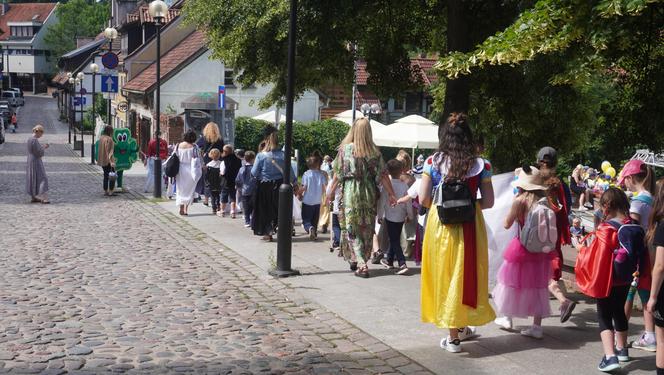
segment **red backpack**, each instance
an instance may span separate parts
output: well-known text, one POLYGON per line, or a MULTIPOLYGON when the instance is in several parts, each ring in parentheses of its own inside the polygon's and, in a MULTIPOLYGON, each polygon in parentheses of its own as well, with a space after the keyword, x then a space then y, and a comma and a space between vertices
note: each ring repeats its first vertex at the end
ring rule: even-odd
POLYGON ((575 268, 576 283, 583 294, 596 298, 605 298, 609 296, 613 283, 613 269, 614 251, 619 245, 617 231, 615 227, 607 223, 602 223, 594 233, 596 237, 589 246, 582 246, 579 251, 576 261, 575 268))

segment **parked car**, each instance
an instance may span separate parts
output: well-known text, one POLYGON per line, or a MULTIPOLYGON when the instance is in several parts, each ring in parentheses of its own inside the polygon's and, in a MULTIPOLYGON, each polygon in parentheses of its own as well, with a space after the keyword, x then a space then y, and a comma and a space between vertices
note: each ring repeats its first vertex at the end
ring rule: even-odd
POLYGON ((23 93, 22 89, 18 88, 12 88, 8 89, 16 92, 20 95, 21 99, 22 98, 24 97, 24 93, 23 93))
POLYGON ((0 122, 2 122, 2 124, 0 124, 0 144, 3 144, 5 141, 5 127, 6 121, 3 120, 5 119, 0 119, 0 122))
POLYGON ((13 112, 9 106, 8 104, 4 104, 0 103, 0 120, 2 120, 4 124, 4 127, 7 128, 8 124, 9 123, 12 116, 13 112))
POLYGON ((24 98, 22 98, 18 92, 11 90, 4 90, 2 93, 2 99, 8 101, 10 105, 15 106, 23 106, 25 102, 24 98))

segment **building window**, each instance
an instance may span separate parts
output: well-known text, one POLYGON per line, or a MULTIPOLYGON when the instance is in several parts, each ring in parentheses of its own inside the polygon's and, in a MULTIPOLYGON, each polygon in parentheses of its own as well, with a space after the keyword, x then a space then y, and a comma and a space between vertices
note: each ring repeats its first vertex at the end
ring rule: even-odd
POLYGON ((225 69, 224 74, 224 85, 227 86, 235 86, 234 79, 234 73, 232 69, 225 69))
POLYGON ((422 108, 421 95, 418 93, 407 93, 406 98, 406 112, 421 112, 422 108))

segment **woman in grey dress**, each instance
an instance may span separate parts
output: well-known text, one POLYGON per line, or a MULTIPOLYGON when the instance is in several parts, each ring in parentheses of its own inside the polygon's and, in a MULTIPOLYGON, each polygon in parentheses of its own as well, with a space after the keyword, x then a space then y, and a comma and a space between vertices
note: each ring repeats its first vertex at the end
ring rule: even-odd
POLYGON ((27 161, 26 191, 32 198, 31 203, 41 203, 46 204, 50 203, 47 197, 48 189, 48 181, 42 159, 44 152, 49 146, 47 143, 43 145, 37 140, 44 134, 44 129, 42 125, 36 125, 33 129, 33 136, 28 140, 27 145, 28 154, 27 161))

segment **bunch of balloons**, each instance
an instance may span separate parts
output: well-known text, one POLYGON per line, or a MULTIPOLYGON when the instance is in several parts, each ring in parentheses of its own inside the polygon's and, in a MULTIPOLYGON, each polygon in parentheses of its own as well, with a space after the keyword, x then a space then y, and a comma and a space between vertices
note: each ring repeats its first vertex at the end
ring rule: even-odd
POLYGON ((616 171, 614 167, 612 167, 611 163, 608 161, 603 161, 601 165, 601 168, 603 172, 611 178, 615 178, 616 174, 616 171))

